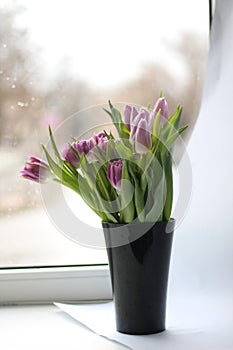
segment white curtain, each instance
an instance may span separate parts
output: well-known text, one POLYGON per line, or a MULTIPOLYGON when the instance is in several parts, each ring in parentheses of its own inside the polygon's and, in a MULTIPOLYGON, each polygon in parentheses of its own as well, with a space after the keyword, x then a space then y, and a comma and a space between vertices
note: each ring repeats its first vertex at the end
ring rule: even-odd
POLYGON ((173 261, 173 286, 197 290, 208 289, 212 291, 229 292, 229 288, 233 289, 233 0, 219 0, 216 4, 216 8, 212 26, 210 48, 202 106, 198 121, 188 148, 188 153, 191 160, 193 175, 192 198, 188 212, 182 223, 178 228, 176 234, 173 261))

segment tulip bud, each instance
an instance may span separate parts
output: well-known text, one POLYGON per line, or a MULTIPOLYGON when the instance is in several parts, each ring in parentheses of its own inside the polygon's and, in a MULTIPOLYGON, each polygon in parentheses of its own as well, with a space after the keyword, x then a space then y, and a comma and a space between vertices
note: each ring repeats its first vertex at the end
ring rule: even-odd
POLYGON ((49 164, 38 157, 30 156, 25 164, 23 168, 20 172, 20 175, 25 178, 33 181, 38 183, 40 182, 44 182, 49 178, 51 174, 49 166, 49 164))
POLYGON ((146 153, 152 146, 151 133, 154 115, 144 108, 142 108, 139 112, 139 113, 134 120, 132 125, 131 126, 130 141, 131 143, 135 143, 135 148, 136 152, 141 153, 146 153))
POLYGON ((135 118, 131 125, 131 127, 130 138, 129 138, 131 143, 133 143, 135 139, 135 135, 138 125, 138 124, 141 119, 145 119, 145 114, 142 110, 135 118))
POLYGON ((82 154, 87 155, 91 149, 95 146, 95 143, 93 139, 89 139, 87 140, 82 140, 78 142, 76 142, 76 147, 79 155, 81 156, 82 154))
POLYGON ((94 140, 96 144, 100 144, 102 142, 108 141, 108 139, 106 135, 103 131, 99 132, 98 134, 94 134, 93 137, 94 140))
POLYGON ((124 122, 128 130, 130 130, 130 120, 132 107, 129 105, 125 105, 123 113, 124 118, 124 122))
POLYGON ((110 162, 108 162, 107 177, 111 184, 118 192, 121 190, 121 186, 122 172, 123 161, 121 159, 116 161, 110 162))
POLYGON ((163 125, 168 119, 168 104, 165 98, 164 97, 160 97, 157 101, 153 109, 153 110, 155 114, 160 110, 161 121, 163 125))
MULTIPOLYGON (((94 134, 93 136, 94 144, 98 146, 101 150, 106 151, 107 143, 108 143, 108 139, 105 133, 103 131, 101 132, 97 133, 99 134, 94 134)), ((98 153, 96 149, 97 147, 93 150, 94 154, 96 152, 98 153)))
MULTIPOLYGON (((80 157, 84 154, 87 155, 92 148, 93 148, 95 144, 93 139, 87 139, 89 140, 85 140, 77 141, 72 143, 72 146, 77 152, 80 157)), ((77 156, 73 150, 69 145, 66 145, 64 150, 61 152, 64 159, 70 163, 70 164, 76 168, 79 166, 79 160, 77 156)))
POLYGON ((135 149, 136 153, 147 153, 148 151, 152 146, 152 142, 151 133, 148 129, 148 124, 146 120, 147 119, 141 119, 139 122, 136 130, 134 140, 135 138, 135 149))
POLYGON ((138 111, 137 110, 134 106, 126 105, 124 108, 123 114, 124 118, 124 122, 128 130, 130 131, 131 127, 131 124, 136 116, 138 115, 138 111))
MULTIPOLYGON (((77 156, 69 145, 66 145, 64 149, 63 149, 61 153, 63 158, 68 162, 74 167, 77 168, 79 165, 79 161, 77 156)), ((72 146, 77 152, 77 146, 78 142, 73 142, 72 145, 72 146)))

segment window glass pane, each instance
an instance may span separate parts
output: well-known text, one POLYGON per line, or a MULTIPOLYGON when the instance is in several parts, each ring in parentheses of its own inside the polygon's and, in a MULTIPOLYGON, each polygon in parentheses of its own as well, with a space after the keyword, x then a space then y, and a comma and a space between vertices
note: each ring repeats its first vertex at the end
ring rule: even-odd
MULTIPOLYGON (((82 113, 70 123, 70 116, 83 109, 93 107, 90 111, 97 111, 95 106, 105 104, 109 98, 113 103, 133 103, 143 105, 153 104, 162 90, 168 101, 171 112, 179 104, 184 105, 183 124, 190 123, 186 138, 190 137, 199 111, 206 58, 208 46, 209 22, 208 1, 159 0, 130 1, 88 0, 84 1, 74 0, 55 2, 51 0, 44 2, 20 0, 16 1, 2 0, 0 6, 0 267, 85 264, 103 263, 107 261, 105 250, 88 248, 73 242, 60 233, 50 220, 44 208, 39 185, 19 178, 18 174, 28 154, 41 155, 40 142, 47 142, 47 124, 51 125, 53 129, 63 126, 57 134, 61 145, 71 136, 78 136, 99 124, 108 120, 104 113, 82 113)), ((74 213, 93 226, 100 227, 99 219, 68 191, 64 190, 64 195, 74 213)), ((50 189, 49 205, 57 207, 59 198, 53 184, 50 189)))

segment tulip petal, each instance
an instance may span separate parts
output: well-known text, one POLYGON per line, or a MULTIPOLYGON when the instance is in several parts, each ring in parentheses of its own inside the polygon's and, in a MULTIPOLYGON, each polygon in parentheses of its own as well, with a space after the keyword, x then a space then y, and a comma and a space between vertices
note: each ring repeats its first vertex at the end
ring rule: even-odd
POLYGON ((50 176, 50 171, 48 163, 37 157, 31 156, 30 156, 25 164, 23 168, 20 172, 20 176, 21 176, 25 178, 40 183, 38 182, 43 182, 49 178, 50 176))
POLYGON ((130 120, 130 124, 132 124, 133 123, 135 118, 137 117, 138 113, 138 112, 135 106, 133 106, 131 112, 130 120))
POLYGON ((118 191, 122 190, 121 189, 122 170, 123 163, 121 159, 116 161, 110 162, 108 162, 107 175, 107 177, 112 186, 118 191))
POLYGON ((153 109, 153 110, 156 114, 160 109, 161 113, 160 111, 161 119, 162 123, 168 119, 168 104, 165 98, 164 97, 160 97, 157 101, 153 109))
POLYGON ((133 143, 134 141, 137 128, 140 121, 143 117, 144 113, 142 112, 138 114, 135 118, 131 124, 130 142, 133 143))
POLYGON ((152 146, 151 134, 149 130, 148 129, 148 125, 145 119, 141 119, 138 125, 135 135, 135 149, 137 153, 147 153, 148 151, 152 146))
POLYGON ((124 122, 128 130, 130 130, 130 122, 131 118, 132 106, 128 105, 125 105, 123 113, 124 118, 124 122))

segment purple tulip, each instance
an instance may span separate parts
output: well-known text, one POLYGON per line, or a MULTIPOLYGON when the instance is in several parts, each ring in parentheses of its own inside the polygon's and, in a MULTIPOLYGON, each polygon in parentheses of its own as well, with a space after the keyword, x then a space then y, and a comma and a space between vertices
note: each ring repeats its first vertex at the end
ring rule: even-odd
POLYGON ((108 139, 106 135, 103 131, 99 132, 98 134, 94 134, 93 137, 94 140, 96 144, 100 144, 102 142, 108 141, 108 139))
POLYGON ((152 128, 154 117, 154 113, 149 111, 145 108, 141 108, 138 115, 136 117, 131 125, 130 141, 131 143, 135 143, 135 149, 137 153, 146 153, 152 146, 152 141, 151 136, 152 128))
POLYGON ((25 164, 23 168, 20 172, 20 175, 25 178, 33 181, 38 183, 40 182, 44 182, 49 178, 51 174, 49 166, 49 164, 38 157, 30 156, 25 164))
POLYGON ((125 105, 123 113, 124 118, 124 122, 126 126, 129 131, 131 130, 131 125, 133 121, 138 114, 138 113, 137 109, 133 106, 127 105, 125 105))
POLYGON ((141 119, 138 124, 137 131, 136 129, 135 136, 135 149, 136 153, 147 153, 150 148, 151 150, 152 144, 151 132, 152 131, 148 130, 148 125, 145 119, 141 119))
POLYGON ((97 134, 95 134, 93 135, 93 139, 96 145, 98 145, 98 147, 104 151, 106 151, 107 143, 108 143, 108 139, 106 135, 103 131, 102 131, 97 134))
MULTIPOLYGON (((114 146, 110 143, 108 138, 104 132, 101 132, 97 134, 92 135, 95 142, 95 146, 94 147, 88 155, 87 157, 89 162, 97 161, 98 159, 102 157, 102 153, 100 150, 101 150, 104 152, 108 151, 107 150, 107 146, 109 146, 109 152, 108 156, 112 157, 110 158, 112 159, 117 158, 117 154, 116 154, 114 146)), ((113 139, 114 143, 116 143, 120 140, 117 139, 113 139)))
POLYGON ((89 139, 87 140, 82 140, 78 142, 76 142, 76 146, 79 156, 83 155, 81 154, 87 155, 91 149, 95 146, 95 143, 93 139, 89 139))
POLYGON ((116 161, 110 162, 108 162, 107 177, 111 184, 118 192, 121 190, 121 186, 122 172, 123 161, 121 159, 116 161))
MULTIPOLYGON (((61 153, 63 158, 68 162, 74 167, 77 168, 79 166, 79 162, 78 158, 70 146, 67 144, 64 149, 63 149, 61 153)), ((77 142, 73 142, 72 145, 73 148, 77 150, 76 145, 77 142)))
MULTIPOLYGON (((95 146, 95 143, 93 139, 90 139, 86 140, 76 141, 72 143, 72 146, 77 152, 80 157, 84 154, 87 155, 91 149, 95 146)), ((61 153, 62 153, 63 158, 76 168, 79 166, 79 160, 77 156, 73 150, 69 145, 66 145, 64 149, 61 153)))
POLYGON ((160 97, 157 101, 153 109, 153 111, 156 115, 160 109, 160 111, 161 121, 163 125, 168 119, 168 104, 165 98, 164 97, 160 97))

